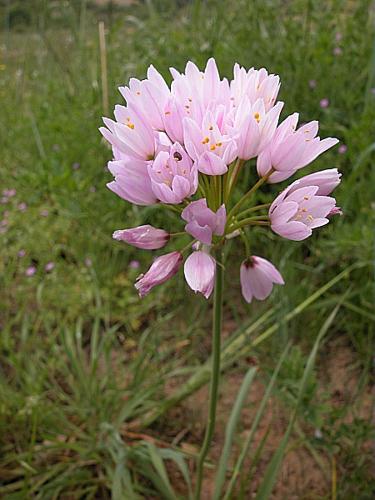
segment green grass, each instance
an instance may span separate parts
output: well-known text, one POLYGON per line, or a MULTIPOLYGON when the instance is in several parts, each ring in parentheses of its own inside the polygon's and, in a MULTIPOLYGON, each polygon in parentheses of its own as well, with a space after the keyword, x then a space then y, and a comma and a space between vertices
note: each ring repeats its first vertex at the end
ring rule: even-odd
MULTIPOLYGON (((336 196, 345 213, 304 243, 287 242, 264 230, 254 231, 253 252, 274 261, 285 278, 286 286, 274 292, 269 301, 248 306, 240 298, 238 261, 243 251, 234 245, 227 271, 226 320, 241 330, 273 306, 274 313, 252 331, 256 338, 272 325, 272 335, 258 345, 241 348, 227 369, 244 371, 248 354, 259 359, 261 375, 266 381, 289 340, 294 344, 278 376, 276 395, 289 414, 294 409, 296 393, 308 355, 323 324, 337 304, 341 304, 318 354, 315 371, 302 400, 299 421, 303 437, 294 432, 292 441, 311 448, 318 458, 337 465, 337 498, 371 498, 369 451, 371 428, 365 408, 368 400, 374 327, 373 254, 374 201, 375 61, 373 18, 370 1, 253 0, 192 2, 148 2, 127 9, 99 10, 85 1, 51 2, 19 2, 23 21, 11 11, 10 22, 3 24, 0 67, 0 190, 15 188, 18 194, 0 206, 3 225, 0 268, 0 496, 7 498, 108 498, 155 497, 170 498, 168 474, 174 486, 181 482, 181 495, 188 491, 181 459, 186 453, 173 446, 173 457, 165 447, 180 432, 184 418, 171 423, 165 416, 137 430, 141 436, 129 434, 127 426, 167 400, 170 382, 186 380, 209 355, 209 304, 189 291, 180 274, 140 302, 132 285, 139 271, 130 267, 131 260, 139 260, 141 270, 149 265, 150 255, 112 241, 112 231, 131 225, 153 222, 167 228, 182 227, 178 220, 157 208, 142 209, 128 205, 105 189, 110 176, 104 169, 111 154, 97 132, 103 116, 97 19, 106 22, 110 109, 122 99, 116 88, 133 76, 144 77, 148 64, 154 64, 167 79, 170 65, 182 69, 189 58, 201 65, 213 54, 223 75, 229 76, 235 60, 248 67, 264 67, 282 77, 281 99, 286 103, 283 116, 298 110, 302 121, 320 119, 322 136, 337 136, 349 149, 341 155, 335 147, 303 172, 338 166, 344 176, 336 196), (342 342, 351 352, 349 369, 358 384, 356 390, 338 406, 324 376, 334 348, 342 342), (306 308, 285 322, 287 315, 337 274, 356 266, 306 308), (27 278, 25 271, 31 265, 38 267, 35 275, 27 278), (331 100, 327 110, 318 106, 322 97, 331 100), (323 439, 312 438, 316 427, 322 431, 323 439), (50 273, 43 269, 51 260, 56 265, 50 273), (333 55, 336 46, 342 47, 341 55, 333 55)), ((272 200, 279 187, 265 189, 260 202, 272 200)), ((336 498, 329 479, 323 498, 336 498)), ((0 15, 7 14, 6 2, 0 5, 0 15)))

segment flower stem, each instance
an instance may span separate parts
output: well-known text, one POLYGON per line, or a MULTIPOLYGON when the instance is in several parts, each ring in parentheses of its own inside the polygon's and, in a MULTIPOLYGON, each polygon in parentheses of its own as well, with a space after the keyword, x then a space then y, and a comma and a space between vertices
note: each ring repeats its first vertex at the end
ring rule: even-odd
POLYGON ((258 219, 254 217, 254 218, 243 219, 236 224, 232 226, 229 227, 228 232, 232 232, 236 230, 250 225, 257 226, 269 226, 270 224, 269 220, 263 219, 258 219))
POLYGON ((243 218, 242 217, 246 214, 258 211, 264 209, 269 208, 271 204, 272 203, 266 203, 264 204, 258 205, 254 207, 249 208, 245 210, 237 215, 237 219, 243 218))
POLYGON ((268 179, 273 172, 275 170, 271 169, 265 176, 261 177, 243 197, 238 201, 230 211, 227 217, 227 220, 229 224, 230 222, 231 217, 237 213, 239 209, 248 198, 252 196, 252 194, 256 192, 268 179))
POLYGON ((245 161, 238 158, 232 172, 228 179, 228 183, 227 188, 225 195, 225 202, 226 204, 230 196, 231 192, 235 185, 237 181, 238 176, 241 169, 241 168, 245 162, 245 161))
POLYGON ((212 366, 211 371, 210 394, 209 411, 204 440, 199 454, 197 466, 197 477, 194 500, 200 500, 203 476, 203 472, 204 462, 210 447, 215 427, 218 392, 220 373, 221 336, 222 320, 223 298, 223 279, 224 275, 223 258, 222 250, 218 250, 217 255, 215 286, 214 295, 213 318, 212 341, 212 366))

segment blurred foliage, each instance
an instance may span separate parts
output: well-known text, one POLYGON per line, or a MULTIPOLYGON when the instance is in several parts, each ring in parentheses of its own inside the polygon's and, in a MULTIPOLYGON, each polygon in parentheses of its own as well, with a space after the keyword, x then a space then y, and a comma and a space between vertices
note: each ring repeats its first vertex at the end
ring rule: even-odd
MULTIPOLYGON (((335 455, 339 463, 338 494, 342 498, 371 498, 367 452, 362 447, 370 438, 370 428, 360 409, 369 382, 373 340, 373 275, 374 179, 375 85, 374 14, 371 1, 256 0, 175 2, 171 1, 120 2, 22 0, 0 2, 2 23, 0 73, 0 190, 16 189, 15 197, 1 197, 0 323, 2 331, 0 342, 1 375, 0 396, 1 455, 0 480, 8 493, 28 490, 28 478, 41 477, 34 494, 41 498, 55 498, 64 492, 77 492, 76 498, 100 493, 104 499, 113 486, 115 468, 110 457, 103 459, 99 436, 105 427, 115 442, 124 439, 117 419, 120 402, 139 393, 145 397, 138 407, 129 403, 129 419, 164 397, 169 379, 206 359, 209 352, 209 303, 191 293, 183 282, 182 273, 140 302, 133 287, 135 277, 151 263, 151 255, 113 241, 110 234, 116 229, 148 222, 180 231, 181 221, 155 207, 140 209, 123 202, 104 187, 110 176, 104 166, 112 155, 97 133, 103 116, 97 20, 106 23, 110 107, 122 100, 116 88, 133 76, 144 77, 148 64, 154 64, 170 82, 169 66, 182 69, 189 58, 202 66, 208 57, 215 56, 222 74, 230 77, 234 60, 248 67, 263 67, 282 76, 281 99, 285 101, 284 116, 299 109, 301 122, 319 118, 322 137, 335 136, 348 148, 342 155, 336 147, 302 172, 337 166, 343 173, 343 181, 336 194, 345 214, 304 243, 287 242, 262 229, 253 231, 253 252, 274 261, 287 282, 266 303, 244 304, 240 298, 238 261, 243 257, 242 247, 233 241, 227 271, 226 319, 240 325, 277 304, 278 330, 267 342, 253 352, 261 361, 265 377, 290 339, 295 344, 279 376, 280 399, 289 408, 320 322, 347 293, 329 333, 330 338, 343 338, 353 352, 353 369, 359 373, 357 398, 339 411, 331 403, 331 396, 320 379, 319 362, 315 374, 309 379, 300 417, 308 428, 320 426, 325 429, 324 441, 312 440, 312 446, 325 456, 335 455), (81 331, 80 363, 85 366, 95 328, 97 337, 109 338, 104 357, 113 361, 99 364, 95 372, 76 374, 63 337, 81 331), (359 267, 288 324, 281 319, 307 296, 354 263, 359 267), (83 464, 71 481, 67 478, 77 463, 83 464), (344 419, 349 411, 356 415, 350 426, 344 419), (55 464, 50 477, 46 475, 46 462, 55 464), (329 99, 329 108, 321 109, 319 105, 322 98, 329 99), (32 277, 24 274, 31 265, 37 269, 32 277), (53 261, 55 268, 47 272, 44 266, 53 261), (64 433, 72 431, 72 442, 64 433)), ((132 457, 130 471, 139 495, 163 487, 153 481, 154 466, 142 472, 132 457)), ((263 203, 272 200, 280 186, 270 186, 258 197, 263 203)), ((256 177, 250 169, 242 180, 241 191, 256 177)), ((157 433, 164 425, 160 422, 146 432, 157 433)), ((151 451, 138 443, 141 457, 151 451)))

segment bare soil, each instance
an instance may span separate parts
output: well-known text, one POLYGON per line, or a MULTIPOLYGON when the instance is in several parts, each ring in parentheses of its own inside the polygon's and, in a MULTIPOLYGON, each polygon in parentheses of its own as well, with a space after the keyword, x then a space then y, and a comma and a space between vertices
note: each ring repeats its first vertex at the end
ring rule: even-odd
MULTIPOLYGON (((293 434, 271 498, 277 500, 311 500, 325 497, 331 494, 333 468, 339 482, 341 469, 340 464, 340 456, 330 457, 323 452, 317 451, 318 461, 297 434, 293 434)), ((337 408, 349 407, 358 387, 360 372, 354 365, 355 357, 350 346, 342 339, 336 339, 325 346, 325 355, 319 358, 318 373, 321 390, 330 395, 329 403, 337 408)), ((166 418, 174 429, 180 425, 178 433, 174 437, 175 443, 188 451, 197 452, 203 437, 208 403, 208 388, 207 385, 191 396, 178 407, 171 410, 166 418)), ((255 450, 268 430, 269 434, 259 463, 248 486, 245 497, 250 499, 254 497, 267 465, 283 436, 288 423, 289 412, 277 398, 272 398, 256 433, 252 449, 255 450)), ((214 464, 218 462, 224 441, 225 427, 243 377, 241 373, 226 373, 222 380, 216 429, 209 457, 214 464)), ((242 425, 239 429, 235 446, 237 450, 249 431, 256 412, 264 393, 264 385, 257 379, 252 385, 242 416, 242 425)), ((371 388, 367 387, 361 399, 361 406, 347 412, 343 418, 344 423, 350 423, 355 416, 371 420, 372 404, 371 388)), ((209 500, 213 498, 215 470, 206 468, 202 499, 209 500)), ((302 429, 309 438, 316 437, 318 430, 306 427, 302 429)), ((251 459, 251 451, 243 470, 249 470, 251 459)), ((165 434, 172 435, 174 430, 170 427, 165 434)), ((257 363, 252 358, 248 363, 257 363)), ((167 390, 173 392, 174 387, 167 390)), ((177 483, 181 481, 176 477, 177 483)))

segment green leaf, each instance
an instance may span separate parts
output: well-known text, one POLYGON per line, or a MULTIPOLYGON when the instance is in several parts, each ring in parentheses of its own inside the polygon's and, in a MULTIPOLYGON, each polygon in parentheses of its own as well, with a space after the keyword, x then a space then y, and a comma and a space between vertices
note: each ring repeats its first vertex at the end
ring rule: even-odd
POLYGON ((296 406, 295 407, 287 429, 265 472, 262 482, 257 493, 256 500, 267 500, 269 499, 276 481, 278 473, 285 451, 286 447, 296 419, 301 401, 302 401, 305 389, 313 369, 318 348, 323 337, 334 320, 341 305, 341 303, 339 303, 332 312, 323 325, 308 358, 301 382, 299 388, 296 406))
POLYGON ((243 407, 245 403, 247 395, 257 370, 256 367, 252 367, 248 371, 245 376, 240 388, 227 425, 225 435, 225 440, 215 480, 214 500, 219 500, 223 486, 225 482, 227 469, 234 436, 241 413, 243 407))
POLYGON ((274 371, 265 393, 260 404, 248 436, 245 442, 234 468, 233 473, 228 485, 226 493, 224 497, 225 500, 230 498, 237 479, 242 469, 244 461, 248 453, 260 421, 272 392, 275 383, 281 367, 290 349, 290 343, 284 350, 274 371))

